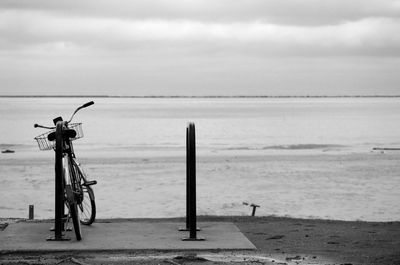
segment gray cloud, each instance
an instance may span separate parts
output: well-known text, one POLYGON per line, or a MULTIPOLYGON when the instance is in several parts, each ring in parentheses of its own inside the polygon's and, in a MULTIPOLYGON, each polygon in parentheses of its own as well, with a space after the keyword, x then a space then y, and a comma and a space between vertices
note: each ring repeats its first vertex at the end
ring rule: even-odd
POLYGON ((286 25, 274 24, 258 20, 254 21, 220 22, 207 22, 194 20, 170 19, 130 19, 87 17, 76 17, 66 16, 40 11, 13 11, 0 12, 0 46, 4 49, 50 49, 67 52, 71 50, 104 49, 112 50, 163 49, 170 47, 181 49, 214 50, 222 53, 237 52, 248 54, 257 54, 261 56, 327 56, 348 54, 382 56, 392 55, 399 56, 400 51, 400 19, 396 18, 366 18, 361 20, 344 22, 332 25, 309 26, 301 25, 286 25))
POLYGON ((41 93, 56 94, 67 91, 73 94, 123 94, 127 95, 154 94, 338 94, 337 89, 344 94, 397 94, 400 77, 397 73, 400 66, 400 1, 380 0, 293 0, 289 1, 275 0, 192 0, 178 1, 166 0, 122 1, 89 0, 85 1, 2 0, 0 4, 0 81, 1 93, 21 94, 41 93))
POLYGON ((297 0, 286 1, 278 0, 232 0, 188 0, 184 1, 176 0, 157 0, 135 1, 116 0, 112 1, 104 0, 88 0, 84 1, 74 0, 60 0, 56 1, 48 0, 3 0, 0 5, 4 9, 35 10, 58 13, 62 15, 79 16, 112 17, 134 19, 184 19, 204 21, 245 21, 262 20, 272 23, 297 25, 301 24, 310 25, 333 24, 351 20, 358 20, 368 17, 400 17, 400 4, 398 0, 297 0))

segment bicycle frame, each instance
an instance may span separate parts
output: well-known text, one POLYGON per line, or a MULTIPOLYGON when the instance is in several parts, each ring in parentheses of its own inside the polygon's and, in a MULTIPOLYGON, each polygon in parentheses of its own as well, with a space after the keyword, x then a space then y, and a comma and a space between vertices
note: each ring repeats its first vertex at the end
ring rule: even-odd
POLYGON ((67 121, 58 121, 56 125, 56 149, 59 152, 56 152, 55 179, 55 192, 56 190, 55 199, 55 236, 48 239, 49 240, 71 240, 62 235, 62 231, 64 230, 65 216, 65 208, 64 206, 66 201, 72 202, 77 195, 73 192, 78 189, 76 173, 71 170, 72 161, 75 157, 72 142, 68 137, 64 137, 63 133, 67 128, 67 121))
POLYGON ((63 159, 65 174, 64 176, 65 180, 65 185, 70 185, 74 194, 66 194, 66 200, 68 200, 71 202, 73 198, 79 204, 80 204, 83 198, 83 191, 80 185, 81 181, 81 179, 79 176, 78 172, 75 171, 75 165, 77 164, 75 160, 75 154, 73 150, 73 145, 71 140, 67 139, 66 138, 65 143, 65 148, 66 146, 65 153, 63 159))
MULTIPOLYGON (((77 108, 73 113, 68 121, 64 121, 61 117, 55 118, 53 121, 56 127, 52 127, 34 124, 35 129, 36 127, 50 129, 51 131, 40 135, 34 138, 38 141, 40 150, 49 150, 54 149, 55 153, 55 210, 54 237, 47 238, 47 240, 56 241, 70 240, 70 238, 64 237, 63 233, 65 224, 71 215, 73 221, 77 240, 82 239, 80 228, 79 213, 77 208, 82 202, 85 190, 89 190, 90 198, 94 197, 93 192, 88 186, 96 184, 96 181, 86 181, 84 176, 75 159, 75 154, 73 148, 72 141, 84 137, 80 126, 81 123, 70 124, 73 118, 78 111, 95 103, 90 101, 77 108), (65 215, 65 204, 69 209, 68 216, 65 215)), ((95 205, 93 199, 91 202, 92 211, 88 222, 81 221, 87 225, 93 223, 95 216, 95 205)), ((80 206, 83 211, 84 207, 80 206)))

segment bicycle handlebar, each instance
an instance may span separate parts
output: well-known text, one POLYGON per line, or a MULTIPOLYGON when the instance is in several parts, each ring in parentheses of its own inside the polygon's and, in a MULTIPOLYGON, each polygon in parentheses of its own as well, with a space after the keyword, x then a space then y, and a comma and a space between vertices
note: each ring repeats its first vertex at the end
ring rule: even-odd
MULTIPOLYGON (((78 111, 82 109, 90 106, 94 104, 94 103, 95 102, 91 101, 89 102, 88 102, 77 108, 73 113, 68 121, 66 122, 67 124, 71 122, 74 116, 78 111)), ((50 127, 37 124, 34 124, 34 128, 38 128, 36 127, 42 128, 49 129, 53 129, 56 127, 50 127)))
POLYGON ((73 113, 67 123, 70 123, 74 116, 78 111, 82 109, 90 106, 94 104, 94 103, 95 102, 91 101, 89 102, 88 102, 77 108, 73 113))
POLYGON ((36 127, 47 129, 55 129, 55 127, 53 127, 43 126, 38 124, 34 124, 34 128, 38 128, 36 127))
POLYGON ((92 101, 88 102, 82 105, 82 108, 85 108, 94 104, 94 103, 95 102, 92 101))

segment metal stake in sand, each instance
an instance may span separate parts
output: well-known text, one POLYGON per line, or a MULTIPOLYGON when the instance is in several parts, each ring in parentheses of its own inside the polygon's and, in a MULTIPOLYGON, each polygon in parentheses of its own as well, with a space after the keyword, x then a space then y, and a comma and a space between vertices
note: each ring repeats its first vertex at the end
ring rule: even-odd
POLYGON ((34 205, 29 205, 29 220, 33 220, 34 218, 34 205))
POLYGON ((250 207, 253 207, 252 214, 252 216, 255 216, 256 208, 261 206, 257 205, 258 204, 251 204, 250 207))
POLYGON ((196 154, 195 147, 196 149, 195 142, 195 127, 194 123, 189 123, 187 127, 187 135, 186 139, 187 141, 187 222, 186 226, 189 228, 190 234, 188 238, 184 238, 181 240, 188 241, 197 241, 205 239, 197 236, 196 208, 196 154))

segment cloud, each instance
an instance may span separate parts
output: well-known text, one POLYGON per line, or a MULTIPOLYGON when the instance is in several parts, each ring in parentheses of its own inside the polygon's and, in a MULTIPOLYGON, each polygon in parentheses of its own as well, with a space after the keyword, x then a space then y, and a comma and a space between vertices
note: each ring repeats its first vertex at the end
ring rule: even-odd
POLYGON ((55 1, 51 0, 1 0, 0 8, 7 9, 41 11, 65 15, 92 17, 110 17, 132 19, 174 19, 208 21, 242 21, 263 20, 272 23, 297 25, 302 24, 315 25, 340 23, 344 21, 359 20, 368 17, 400 17, 400 4, 398 0, 297 0, 284 1, 280 0, 203 0, 153 0, 139 1, 115 0, 111 1, 105 0, 59 0, 55 1))
POLYGON ((234 0, 149 0, 143 1, 107 0, 1 0, 0 5, 0 79, 1 93, 18 94, 48 93, 53 94, 73 93, 124 94, 289 94, 337 94, 337 89, 343 89, 343 94, 398 94, 400 55, 400 1, 384 0, 234 0))
POLYGON ((315 26, 274 24, 260 20, 229 22, 221 22, 178 19, 136 19, 62 16, 40 11, 31 11, 11 10, 0 12, 0 46, 4 49, 26 49, 30 47, 42 48, 46 50, 52 47, 56 50, 69 49, 86 51, 92 49, 106 50, 164 49, 168 49, 168 45, 179 49, 186 48, 202 50, 211 50, 223 52, 258 53, 263 56, 286 55, 297 55, 304 56, 357 54, 366 55, 400 55, 400 22, 400 18, 366 18, 354 21, 346 21, 341 23, 315 26))

